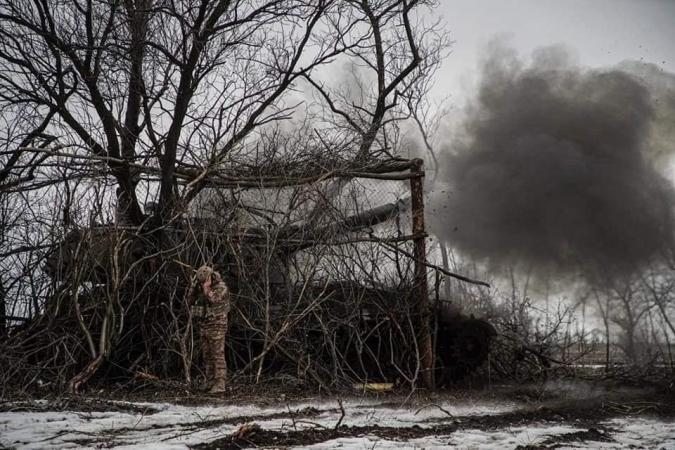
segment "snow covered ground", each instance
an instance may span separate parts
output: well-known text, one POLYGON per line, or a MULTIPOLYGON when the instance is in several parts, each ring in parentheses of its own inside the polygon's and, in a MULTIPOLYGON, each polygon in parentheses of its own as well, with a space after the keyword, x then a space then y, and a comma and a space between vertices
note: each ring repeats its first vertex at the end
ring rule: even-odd
POLYGON ((433 436, 403 441, 394 441, 371 436, 336 439, 303 448, 318 449, 411 449, 465 449, 496 450, 515 449, 521 446, 542 446, 537 448, 574 449, 647 449, 670 450, 675 449, 675 424, 652 420, 639 420, 637 424, 625 419, 619 422, 612 421, 617 430, 612 436, 614 442, 585 441, 554 445, 545 443, 549 437, 586 431, 586 429, 557 425, 544 425, 525 427, 511 427, 506 429, 486 431, 478 430, 460 430, 448 436, 433 436))
MULTIPOLYGON (((545 444, 550 437, 589 431, 564 424, 546 423, 485 430, 462 428, 446 436, 433 434, 431 427, 459 422, 464 418, 499 414, 516 411, 520 405, 485 401, 446 401, 425 405, 403 406, 375 399, 352 399, 343 401, 344 417, 339 402, 312 402, 274 407, 263 407, 250 405, 184 406, 165 403, 133 403, 115 402, 123 411, 93 412, 71 411, 48 411, 42 403, 38 411, 27 411, 25 403, 20 410, 0 413, 0 448, 35 449, 88 448, 184 449, 200 443, 207 443, 232 434, 243 424, 253 422, 263 429, 281 432, 334 428, 338 422, 349 427, 390 427, 415 430, 428 429, 431 435, 406 439, 396 438, 383 438, 368 433, 352 437, 343 437, 299 448, 323 449, 421 448, 507 449, 523 445, 545 444)), ((603 427, 612 431, 609 442, 574 441, 561 448, 646 448, 675 449, 675 422, 640 417, 614 419, 603 422, 603 427)))

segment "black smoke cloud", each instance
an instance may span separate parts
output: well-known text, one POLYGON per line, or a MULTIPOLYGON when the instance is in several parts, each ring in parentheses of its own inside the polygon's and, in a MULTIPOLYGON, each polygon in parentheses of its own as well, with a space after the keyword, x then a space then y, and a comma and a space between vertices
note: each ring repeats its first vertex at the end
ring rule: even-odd
MULTIPOLYGON (((485 61, 478 97, 469 108, 463 125, 449 141, 442 157, 440 174, 446 188, 435 186, 429 215, 432 232, 462 253, 493 264, 525 264, 529 267, 552 269, 571 273, 588 264, 608 270, 633 270, 673 244, 673 208, 675 197, 671 184, 654 168, 648 154, 658 138, 653 137, 656 99, 645 80, 621 70, 584 70, 569 62, 568 54, 558 47, 535 51, 531 64, 526 66, 510 49, 492 48, 485 61)), ((660 154, 675 143, 661 144, 660 154)))

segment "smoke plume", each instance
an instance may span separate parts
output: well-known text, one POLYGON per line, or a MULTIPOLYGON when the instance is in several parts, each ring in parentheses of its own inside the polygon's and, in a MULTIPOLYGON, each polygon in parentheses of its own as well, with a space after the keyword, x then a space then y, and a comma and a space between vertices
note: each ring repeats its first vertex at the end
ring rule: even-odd
POLYGON ((573 274, 581 264, 612 270, 632 270, 665 249, 672 249, 674 191, 667 179, 654 168, 654 161, 665 162, 673 150, 674 141, 665 143, 658 135, 664 129, 672 130, 673 124, 659 128, 658 118, 671 117, 675 107, 673 91, 663 79, 675 80, 670 74, 661 74, 661 89, 655 94, 646 77, 655 71, 651 67, 641 68, 643 74, 629 73, 630 64, 619 70, 585 70, 572 64, 566 51, 559 48, 539 49, 533 56, 531 64, 526 65, 509 49, 494 47, 485 60, 478 97, 469 108, 463 126, 448 142, 441 161, 441 177, 447 188, 436 187, 431 202, 430 220, 433 233, 463 253, 493 264, 524 263, 531 267, 551 268, 573 274))

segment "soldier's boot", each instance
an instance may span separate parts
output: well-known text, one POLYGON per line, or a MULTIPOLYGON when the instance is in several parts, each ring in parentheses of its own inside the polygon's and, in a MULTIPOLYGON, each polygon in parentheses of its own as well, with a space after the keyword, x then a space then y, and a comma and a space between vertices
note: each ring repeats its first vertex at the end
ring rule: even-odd
MULTIPOLYGON (((224 351, 216 351, 214 355, 213 366, 213 383, 211 388, 209 392, 214 393, 224 392, 227 378, 227 371, 226 367, 224 351)), ((216 350, 218 350, 222 347, 220 347, 216 350)))
POLYGON ((212 394, 216 394, 225 392, 226 390, 226 379, 224 378, 218 378, 213 380, 213 383, 208 392, 212 394))

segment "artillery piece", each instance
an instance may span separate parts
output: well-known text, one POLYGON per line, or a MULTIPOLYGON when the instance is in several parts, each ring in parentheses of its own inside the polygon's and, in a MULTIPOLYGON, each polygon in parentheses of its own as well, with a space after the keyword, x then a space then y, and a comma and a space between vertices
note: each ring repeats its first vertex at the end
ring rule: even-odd
MULTIPOLYGON (((343 236, 392 220, 409 206, 409 200, 399 200, 322 226, 296 225, 274 230, 275 244, 271 254, 273 270, 268 272, 271 298, 301 299, 289 302, 297 305, 306 304, 321 296, 329 300, 323 304, 320 313, 309 314, 296 324, 297 331, 288 332, 286 338, 289 343, 306 343, 296 349, 279 351, 266 348, 266 338, 258 332, 252 332, 250 324, 262 321, 260 308, 246 308, 251 296, 244 286, 248 274, 242 268, 242 260, 260 258, 260 249, 265 247, 270 231, 251 227, 227 234, 209 219, 194 218, 159 228, 144 227, 133 229, 102 225, 72 232, 46 257, 45 270, 57 283, 69 280, 70 289, 80 289, 72 280, 72 274, 78 273, 78 283, 104 287, 124 279, 130 293, 160 269, 164 277, 175 282, 165 293, 153 292, 157 297, 172 298, 180 304, 183 297, 175 293, 187 291, 192 268, 208 262, 220 270, 233 291, 235 304, 245 320, 232 319, 229 343, 230 366, 233 370, 250 368, 261 354, 266 354, 261 369, 276 370, 290 361, 297 366, 304 357, 314 365, 315 379, 337 375, 319 367, 331 365, 324 359, 340 355, 344 363, 340 370, 347 378, 373 381, 394 379, 403 371, 410 369, 410 361, 414 360, 411 343, 416 330, 403 331, 407 304, 411 303, 412 289, 362 285, 353 281, 316 282, 301 289, 294 285, 288 271, 288 261, 294 254, 325 242, 325 236, 343 236), (325 339, 326 324, 331 324, 331 339, 325 339), (348 311, 356 304, 360 305, 357 311, 348 311)), ((431 329, 435 331, 436 379, 442 383, 463 377, 479 367, 486 359, 495 329, 485 321, 440 309, 433 311, 431 329)), ((125 367, 132 366, 140 351, 121 351, 124 361, 116 360, 115 365, 125 367)), ((295 313, 272 303, 271 317, 280 319, 295 313)), ((127 342, 117 346, 124 348, 142 337, 127 333, 127 342)), ((95 303, 96 290, 89 289, 89 301, 95 303)))

